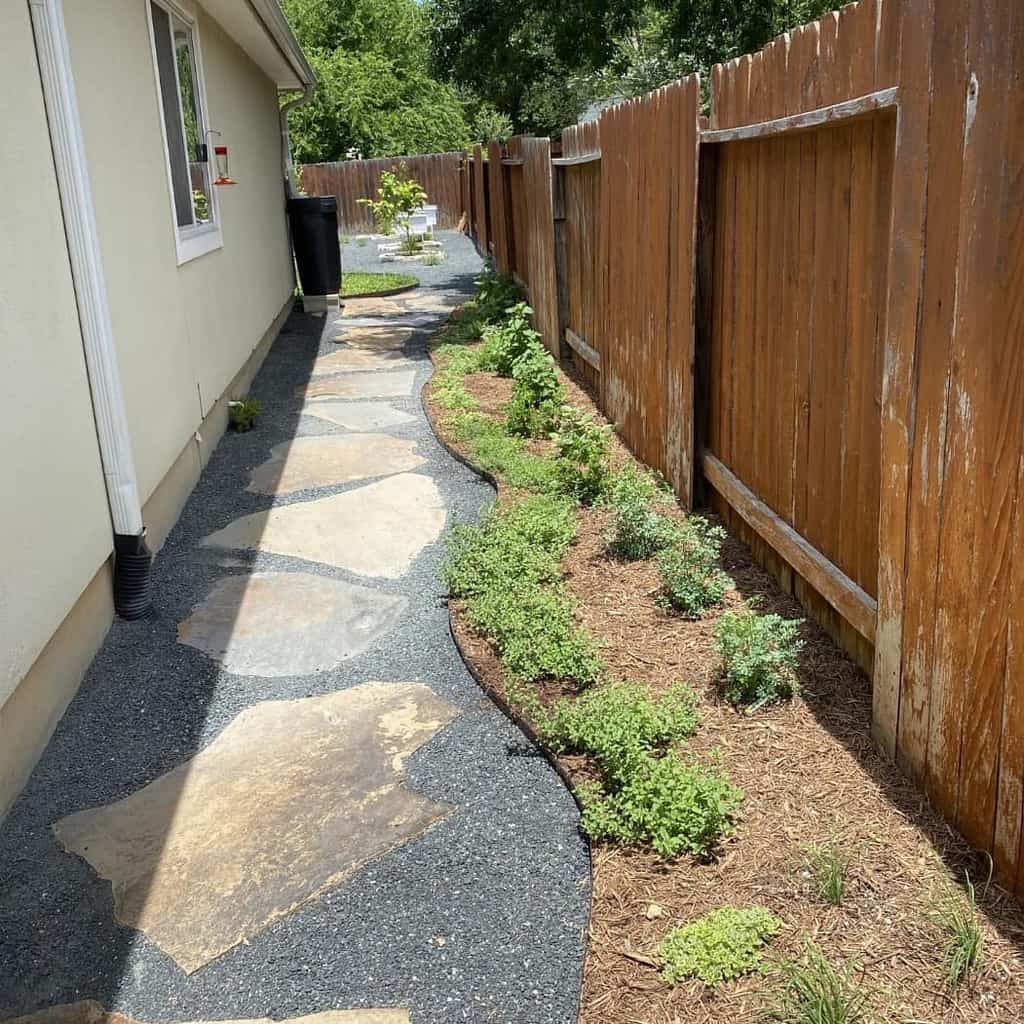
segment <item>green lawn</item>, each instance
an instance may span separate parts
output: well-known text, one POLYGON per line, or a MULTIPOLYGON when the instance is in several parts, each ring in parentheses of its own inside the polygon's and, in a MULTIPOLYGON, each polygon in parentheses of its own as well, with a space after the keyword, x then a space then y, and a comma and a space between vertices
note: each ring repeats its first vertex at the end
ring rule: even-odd
POLYGON ((342 297, 351 297, 356 295, 375 294, 413 286, 419 284, 419 279, 413 275, 398 273, 348 272, 342 274, 342 297))

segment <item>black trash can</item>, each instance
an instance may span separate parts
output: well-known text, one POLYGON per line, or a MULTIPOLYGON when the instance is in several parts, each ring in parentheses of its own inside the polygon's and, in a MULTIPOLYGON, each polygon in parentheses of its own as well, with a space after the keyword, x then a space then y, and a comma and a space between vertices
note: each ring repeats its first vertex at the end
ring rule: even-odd
POLYGON ((333 196, 297 197, 288 200, 287 207, 297 267, 303 293, 308 296, 339 294, 341 275, 340 247, 338 234, 337 199, 333 196))

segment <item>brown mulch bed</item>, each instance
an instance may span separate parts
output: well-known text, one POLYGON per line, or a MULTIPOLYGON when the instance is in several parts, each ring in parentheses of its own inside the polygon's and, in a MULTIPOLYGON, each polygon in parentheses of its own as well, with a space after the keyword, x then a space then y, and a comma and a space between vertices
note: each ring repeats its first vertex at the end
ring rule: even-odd
MULTIPOLYGON (((652 563, 626 563, 608 556, 601 539, 610 515, 603 509, 581 509, 578 536, 563 563, 566 584, 580 601, 580 619, 599 641, 612 675, 642 681, 656 693, 679 679, 690 683, 701 697, 702 725, 688 747, 696 757, 719 757, 731 780, 747 793, 734 832, 707 863, 684 856, 670 863, 647 851, 594 843, 592 913, 580 1016, 584 1024, 742 1024, 758 1019, 768 981, 753 975, 711 990, 698 983, 671 987, 662 981, 653 955, 667 930, 722 905, 766 906, 785 922, 785 930, 771 945, 772 954, 798 954, 805 935, 813 938, 834 962, 856 962, 878 995, 879 1019, 910 1024, 989 1022, 1012 1024, 1024 1020, 1024 911, 1000 887, 985 884, 989 868, 929 807, 924 797, 876 750, 870 738, 871 689, 869 680, 813 621, 804 622, 799 699, 746 716, 718 700, 719 662, 714 643, 714 623, 724 609, 757 595, 764 610, 801 618, 804 611, 754 562, 746 545, 730 537, 723 548, 723 564, 736 583, 721 607, 692 623, 657 608, 658 573, 652 563), (946 991, 941 959, 943 938, 927 917, 938 887, 967 870, 977 885, 985 946, 981 975, 955 993, 946 991), (853 857, 847 898, 839 909, 815 899, 805 869, 807 843, 829 843, 835 837, 853 857)), ((452 602, 453 632, 484 686, 504 694, 501 660, 464 622, 458 602, 452 602)), ((465 382, 486 413, 497 415, 509 396, 511 383, 488 374, 473 374, 465 382)), ((469 454, 445 435, 444 411, 432 405, 428 390, 425 404, 442 439, 464 455, 469 454)), ((567 380, 571 404, 598 412, 586 390, 567 380)), ((584 758, 562 759, 570 778, 587 774, 584 758)), ((615 438, 615 462, 632 458, 615 438)), ((543 688, 546 700, 558 695, 556 683, 543 688)))

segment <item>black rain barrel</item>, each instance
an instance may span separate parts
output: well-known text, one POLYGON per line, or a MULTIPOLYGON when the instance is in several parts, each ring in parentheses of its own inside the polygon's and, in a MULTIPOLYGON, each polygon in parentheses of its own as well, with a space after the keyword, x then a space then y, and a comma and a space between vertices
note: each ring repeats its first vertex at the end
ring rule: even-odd
POLYGON ((287 205, 296 261, 303 293, 310 296, 336 294, 340 291, 341 265, 337 212, 337 199, 333 196, 299 197, 289 199, 287 205))

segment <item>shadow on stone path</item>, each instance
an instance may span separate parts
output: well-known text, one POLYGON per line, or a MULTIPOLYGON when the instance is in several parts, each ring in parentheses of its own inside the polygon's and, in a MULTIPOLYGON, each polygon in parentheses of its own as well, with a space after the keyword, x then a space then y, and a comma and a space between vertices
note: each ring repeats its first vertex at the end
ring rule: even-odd
MULTIPOLYGON (((25 791, 0 828, 0 1016, 67 1024, 311 1018, 306 1024, 388 1024, 462 1021, 568 1024, 576 1018, 590 868, 572 800, 542 757, 523 757, 522 737, 475 687, 450 640, 440 570, 445 525, 477 515, 493 496, 487 486, 443 451, 430 431, 417 396, 430 371, 425 341, 469 291, 479 263, 467 239, 447 233, 448 263, 424 270, 424 286, 403 296, 349 303, 339 317, 291 316, 252 387, 264 410, 254 432, 224 437, 154 567, 155 614, 141 623, 116 623, 25 791)), ((369 254, 348 245, 344 263, 368 269, 369 254)))

